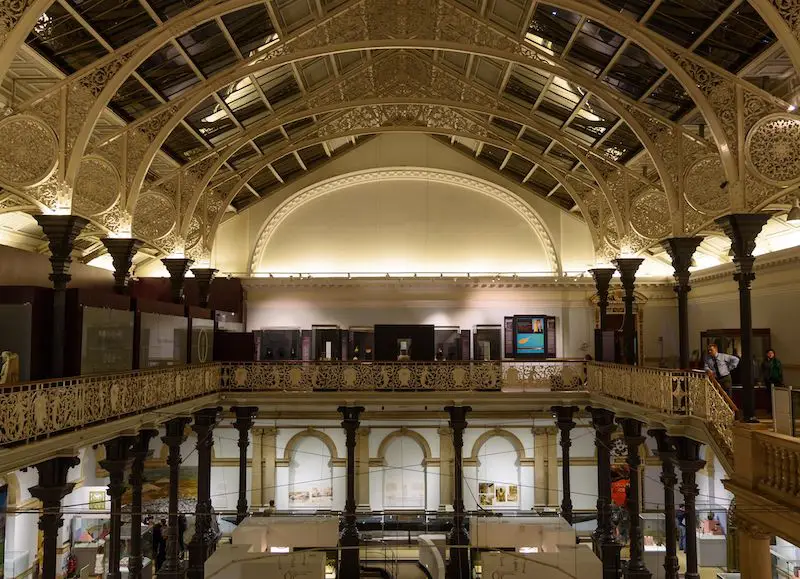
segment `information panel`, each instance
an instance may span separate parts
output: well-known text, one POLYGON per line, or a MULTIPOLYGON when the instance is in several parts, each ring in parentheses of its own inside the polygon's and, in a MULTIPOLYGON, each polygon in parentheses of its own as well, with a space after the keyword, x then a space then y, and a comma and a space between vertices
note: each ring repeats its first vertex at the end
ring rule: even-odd
POLYGON ((514 357, 546 357, 546 316, 542 315, 534 316, 514 316, 514 357))

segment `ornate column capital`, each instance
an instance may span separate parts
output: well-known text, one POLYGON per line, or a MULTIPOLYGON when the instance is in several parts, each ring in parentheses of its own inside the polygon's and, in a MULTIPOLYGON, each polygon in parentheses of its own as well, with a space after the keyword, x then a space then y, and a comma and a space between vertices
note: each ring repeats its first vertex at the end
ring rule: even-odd
POLYGON ((127 487, 125 483, 125 473, 131 465, 133 458, 131 451, 136 439, 134 436, 121 436, 104 443, 106 454, 106 458, 99 461, 99 465, 109 473, 109 490, 108 494, 113 498, 122 496, 127 487))
POLYGON ((211 286, 218 270, 213 268, 192 268, 191 270, 198 285, 199 296, 200 300, 200 307, 208 307, 211 290, 211 286))
POLYGON ((703 237, 676 237, 667 239, 662 242, 662 246, 671 258, 674 271, 673 275, 676 282, 675 291, 690 291, 689 280, 690 282, 690 274, 689 269, 691 265, 692 258, 697 248, 703 240, 703 237))
POLYGON ((610 283, 616 270, 614 267, 609 267, 605 268, 594 268, 588 270, 594 281, 596 290, 601 301, 607 302, 610 283))
POLYGON ((632 295, 634 288, 636 273, 643 262, 643 258, 617 258, 612 262, 620 273, 621 282, 627 294, 629 291, 632 295))
POLYGON ((179 304, 183 302, 184 294, 184 290, 185 276, 190 267, 193 263, 193 260, 185 258, 165 258, 161 260, 168 272, 170 277, 171 292, 171 296, 173 303, 179 304))
POLYGON ((130 269, 132 265, 133 258, 138 250, 142 246, 143 241, 133 238, 116 238, 107 237, 100 239, 111 256, 114 268, 114 292, 123 296, 129 292, 130 269))
POLYGON ((53 282, 54 289, 59 290, 65 289, 71 278, 69 271, 71 263, 71 253, 74 247, 74 243, 79 234, 90 223, 87 219, 74 215, 39 214, 34 216, 48 240, 48 244, 51 255, 50 260, 52 267, 52 272, 48 278, 53 282))
POLYGON ((754 214, 733 214, 716 218, 715 222, 731 240, 731 250, 733 254, 733 262, 736 268, 734 278, 739 284, 741 288, 746 285, 747 289, 754 278, 753 270, 754 260, 752 253, 755 248, 756 238, 771 216, 763 213, 754 214))

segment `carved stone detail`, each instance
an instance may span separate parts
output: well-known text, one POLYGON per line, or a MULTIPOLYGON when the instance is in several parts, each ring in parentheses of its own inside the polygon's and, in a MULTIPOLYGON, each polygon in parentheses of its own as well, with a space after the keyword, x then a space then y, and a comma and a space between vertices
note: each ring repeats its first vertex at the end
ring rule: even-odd
POLYGON ((56 169, 58 158, 58 141, 55 133, 46 123, 39 119, 28 115, 16 115, 0 120, 0 177, 8 183, 20 187, 33 187, 41 184, 48 180, 56 169))
POLYGON ((715 155, 701 158, 694 163, 688 168, 684 177, 684 196, 687 202, 697 211, 706 215, 716 215, 725 211, 730 207, 730 198, 726 188, 722 186, 727 180, 719 157, 715 155))
POLYGON ((119 196, 120 182, 119 174, 114 166, 103 158, 95 156, 83 157, 74 188, 74 200, 73 205, 77 212, 87 215, 93 215, 106 212, 115 204, 119 196))
POLYGON ((800 178, 800 124, 800 117, 785 114, 767 116, 754 124, 747 137, 746 144, 746 159, 756 175, 769 184, 780 186, 785 186, 800 178))
POLYGON ((635 232, 641 236, 650 239, 660 239, 670 233, 669 214, 669 205, 665 194, 660 191, 650 189, 637 196, 632 204, 630 214, 631 225, 635 232))

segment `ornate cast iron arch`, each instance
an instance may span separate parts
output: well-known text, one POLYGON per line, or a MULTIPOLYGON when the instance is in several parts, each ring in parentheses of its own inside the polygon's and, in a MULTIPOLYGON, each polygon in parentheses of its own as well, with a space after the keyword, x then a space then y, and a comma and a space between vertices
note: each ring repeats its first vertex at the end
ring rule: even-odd
POLYGON ((388 180, 424 180, 460 186, 493 198, 501 202, 514 211, 530 226, 542 244, 551 270, 558 275, 563 270, 550 232, 546 225, 532 208, 520 198, 490 182, 475 177, 439 169, 419 168, 384 168, 376 170, 366 170, 335 177, 310 186, 289 197, 274 210, 262 226, 253 249, 250 262, 250 274, 254 273, 272 236, 286 218, 305 205, 319 198, 355 185, 388 180))

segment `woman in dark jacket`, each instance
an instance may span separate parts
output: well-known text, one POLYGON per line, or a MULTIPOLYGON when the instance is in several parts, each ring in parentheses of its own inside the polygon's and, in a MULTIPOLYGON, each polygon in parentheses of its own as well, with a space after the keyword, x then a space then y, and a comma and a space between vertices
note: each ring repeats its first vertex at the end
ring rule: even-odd
POLYGON ((783 376, 782 365, 780 361, 776 356, 774 350, 768 349, 762 365, 762 378, 768 395, 769 401, 770 413, 772 410, 772 389, 776 386, 783 386, 784 381, 783 376))

